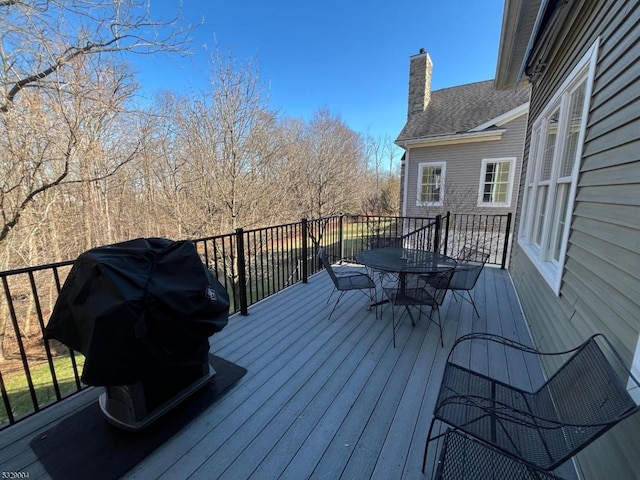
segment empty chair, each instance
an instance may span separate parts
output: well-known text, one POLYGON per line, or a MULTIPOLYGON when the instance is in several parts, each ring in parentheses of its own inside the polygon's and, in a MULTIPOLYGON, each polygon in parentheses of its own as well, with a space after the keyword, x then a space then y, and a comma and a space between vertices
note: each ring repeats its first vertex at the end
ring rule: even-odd
POLYGON ((480 316, 472 296, 471 291, 475 286, 485 264, 489 257, 489 253, 483 251, 475 248, 464 247, 461 251, 458 257, 458 262, 455 268, 455 271, 450 283, 449 288, 453 293, 454 297, 458 296, 471 303, 477 316, 480 316), (468 299, 464 294, 466 291, 468 299))
POLYGON ((441 345, 444 346, 442 337, 441 318, 439 312, 439 308, 442 304, 446 295, 448 286, 454 273, 454 269, 451 268, 428 274, 401 274, 396 288, 384 288, 383 292, 388 299, 391 306, 392 314, 393 344, 395 348, 395 335, 396 329, 400 322, 401 317, 396 325, 394 307, 397 306, 404 306, 412 321, 412 326, 415 326, 415 321, 409 309, 410 306, 415 306, 419 308, 421 317, 422 311, 422 306, 430 306, 429 319, 438 326, 440 335, 441 345), (437 321, 433 315, 435 311, 437 314, 437 321))
POLYGON ((363 272, 351 271, 335 271, 327 257, 324 249, 319 249, 318 256, 323 266, 329 275, 334 285, 334 287, 327 301, 327 304, 335 291, 339 291, 340 293, 328 317, 330 319, 340 300, 347 291, 359 290, 363 293, 370 299, 372 304, 375 302, 376 294, 376 285, 370 276, 363 272))
POLYGON ((557 353, 543 353, 532 348, 500 336, 478 333, 460 337, 450 351, 437 400, 424 451, 423 472, 425 467, 429 443, 442 435, 433 435, 434 424, 439 421, 488 445, 507 456, 532 467, 549 472, 564 463, 619 422, 637 412, 640 408, 629 391, 638 390, 640 386, 610 342, 601 334, 594 335, 574 349, 557 353), (487 343, 483 348, 503 348, 505 354, 512 355, 519 351, 520 355, 531 354, 539 362, 541 356, 555 357, 562 366, 540 387, 532 391, 524 390, 452 362, 454 352, 461 343, 473 341, 487 343))
POLYGON ((507 479, 512 480, 564 480, 550 472, 534 468, 505 455, 487 444, 465 434, 458 430, 449 429, 444 435, 443 445, 435 475, 434 480, 458 480, 462 479, 469 480, 507 479))

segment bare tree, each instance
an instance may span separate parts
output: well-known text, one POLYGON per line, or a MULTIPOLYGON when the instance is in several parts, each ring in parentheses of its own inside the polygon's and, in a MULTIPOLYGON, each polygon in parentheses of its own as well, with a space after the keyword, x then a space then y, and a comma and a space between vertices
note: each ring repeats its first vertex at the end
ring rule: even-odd
POLYGON ((382 214, 397 214, 399 210, 399 180, 398 175, 394 170, 394 161, 397 154, 397 149, 388 135, 375 137, 368 134, 364 136, 365 148, 368 161, 366 176, 369 185, 363 198, 362 210, 367 213, 382 214))
MULTIPOLYGON (((78 85, 76 73, 96 66, 96 75, 109 53, 128 52, 148 54, 164 51, 183 51, 188 41, 189 28, 181 29, 177 18, 164 21, 152 21, 146 3, 141 0, 113 0, 109 1, 77 0, 0 0, 0 36, 0 124, 4 154, 0 168, 13 174, 0 180, 0 245, 5 240, 29 205, 42 193, 67 181, 71 171, 72 158, 81 141, 77 136, 79 117, 68 114, 80 89, 85 96, 90 84, 78 85), (81 61, 89 57, 95 57, 95 62, 81 61)), ((88 182, 97 179, 88 171, 79 180, 88 182)), ((87 81, 95 80, 95 75, 84 75, 87 81)), ((105 111, 115 105, 102 104, 105 111)), ((114 90, 112 97, 118 97, 120 92, 114 90)))
POLYGON ((358 209, 362 192, 357 185, 362 181, 366 166, 366 158, 360 136, 346 125, 338 116, 324 108, 315 112, 311 121, 307 124, 303 135, 300 154, 289 172, 296 177, 291 183, 293 192, 301 207, 301 215, 309 218, 326 216, 344 212, 352 212, 358 209))
POLYGON ((251 62, 244 66, 237 66, 230 56, 224 57, 218 51, 212 59, 212 74, 210 90, 203 93, 200 98, 189 101, 179 119, 179 127, 191 172, 198 180, 191 190, 202 211, 207 213, 205 220, 209 224, 216 218, 219 223, 212 230, 229 231, 263 222, 262 214, 273 210, 277 200, 271 193, 274 182, 273 164, 279 157, 281 148, 278 140, 278 123, 275 113, 269 109, 256 69, 251 62))
POLYGON ((152 20, 149 10, 149 2, 142 0, 2 0, 0 6, 6 13, 0 17, 0 30, 3 34, 3 47, 0 53, 2 96, 0 102, 0 111, 7 111, 15 102, 19 94, 27 88, 41 88, 49 90, 55 95, 63 82, 59 75, 74 58, 87 55, 108 52, 132 52, 146 54, 169 51, 184 52, 192 27, 180 27, 180 16, 164 21, 152 20))
POLYGON ((8 111, 0 115, 0 145, 5 153, 0 160, 1 167, 6 173, 0 181, 0 246, 29 208, 42 210, 37 201, 48 189, 65 187, 65 195, 55 197, 60 202, 64 202, 67 209, 75 207, 75 214, 85 222, 78 230, 78 235, 66 240, 72 244, 77 236, 83 239, 82 249, 110 239, 102 237, 103 221, 109 226, 105 193, 108 180, 125 164, 133 159, 140 150, 140 139, 134 134, 135 116, 125 109, 135 90, 131 76, 123 66, 94 57, 74 59, 66 73, 65 92, 55 99, 38 89, 22 92, 20 100, 8 111))

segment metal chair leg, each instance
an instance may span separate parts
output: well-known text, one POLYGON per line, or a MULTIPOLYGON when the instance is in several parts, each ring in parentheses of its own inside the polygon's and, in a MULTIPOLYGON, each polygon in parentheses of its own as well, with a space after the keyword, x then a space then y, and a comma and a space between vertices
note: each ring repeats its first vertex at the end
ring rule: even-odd
POLYGON ((473 307, 476 314, 479 319, 480 317, 479 312, 474 301, 470 291, 466 290, 462 291, 467 293, 468 297, 468 298, 463 294, 465 293, 458 293, 457 291, 453 290, 452 291, 453 297, 456 301, 457 303, 457 297, 459 296, 464 300, 471 304, 473 307))
POLYGON ((480 316, 475 304, 475 302, 472 297, 470 292, 467 292, 471 301, 471 303, 473 307, 478 318, 480 318, 480 316))
POLYGON ((329 319, 330 319, 338 304, 346 292, 347 291, 341 291, 339 296, 332 309, 328 318, 329 319))
POLYGON ((427 439, 425 445, 423 460, 422 468, 422 472, 424 475, 425 471, 426 463, 428 451, 428 446, 431 439, 431 436, 436 419, 433 417, 431 422, 428 433, 427 439))
POLYGON ((439 308, 434 309, 436 310, 438 316, 438 320, 437 325, 439 329, 441 343, 441 347, 444 347, 442 332, 441 318, 439 312, 439 308))

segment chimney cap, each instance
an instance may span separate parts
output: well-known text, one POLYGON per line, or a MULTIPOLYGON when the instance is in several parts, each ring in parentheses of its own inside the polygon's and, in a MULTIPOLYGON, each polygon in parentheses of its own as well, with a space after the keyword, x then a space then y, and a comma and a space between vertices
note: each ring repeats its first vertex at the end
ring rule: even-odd
POLYGON ((425 50, 424 48, 420 48, 419 50, 419 54, 423 54, 427 52, 425 50))

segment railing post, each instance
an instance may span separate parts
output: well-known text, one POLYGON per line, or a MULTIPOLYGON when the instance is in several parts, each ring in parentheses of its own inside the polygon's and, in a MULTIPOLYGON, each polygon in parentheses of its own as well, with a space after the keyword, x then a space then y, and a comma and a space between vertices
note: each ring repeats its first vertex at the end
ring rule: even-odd
POLYGON ((448 247, 449 229, 450 215, 450 211, 447 211, 446 216, 445 228, 444 243, 444 255, 448 255, 448 247))
POLYGON ((308 226, 307 219, 303 218, 301 221, 302 239, 302 283, 307 283, 308 281, 308 226))
POLYGON ((237 284, 239 289, 240 313, 244 316, 248 316, 248 310, 246 272, 246 265, 243 230, 242 228, 237 228, 236 231, 237 265, 238 273, 238 280, 237 284))
POLYGON ((344 213, 340 213, 339 218, 339 223, 338 242, 340 254, 340 260, 343 260, 345 258, 344 251, 344 237, 343 233, 344 223, 344 213))
POLYGON ((435 228, 434 243, 434 247, 433 251, 435 252, 439 252, 440 245, 441 225, 441 215, 437 215, 435 219, 435 228))
POLYGON ((510 211, 507 215, 507 220, 503 250, 501 269, 505 270, 506 266, 508 249, 510 233, 511 226, 512 220, 512 214, 510 211))

